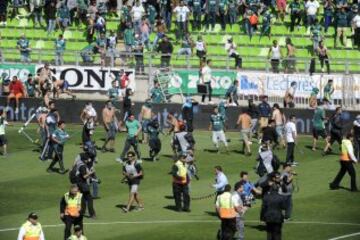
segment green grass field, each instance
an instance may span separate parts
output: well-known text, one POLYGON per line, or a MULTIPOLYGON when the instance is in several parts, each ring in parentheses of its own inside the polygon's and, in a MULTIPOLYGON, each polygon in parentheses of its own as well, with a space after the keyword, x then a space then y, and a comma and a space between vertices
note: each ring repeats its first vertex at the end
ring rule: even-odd
MULTIPOLYGON (((140 186, 140 193, 145 203, 145 210, 141 212, 132 212, 125 214, 117 205, 126 203, 128 194, 127 185, 121 184, 121 166, 114 160, 122 150, 124 133, 117 136, 116 153, 99 153, 98 159, 97 172, 102 181, 100 192, 101 199, 94 200, 98 218, 94 220, 85 219, 85 233, 89 240, 132 239, 214 239, 219 226, 219 221, 214 215, 214 199, 191 201, 191 213, 178 213, 168 209, 174 202, 166 196, 172 195, 171 178, 168 174, 173 161, 167 156, 171 153, 169 145, 169 137, 162 136, 163 148, 158 162, 143 161, 145 177, 140 186)), ((59 218, 59 200, 68 189, 69 183, 67 175, 50 174, 45 171, 49 163, 38 161, 38 153, 33 151, 33 147, 25 138, 17 133, 18 125, 7 128, 9 144, 9 157, 0 159, 0 239, 8 240, 17 238, 17 228, 21 226, 29 212, 33 211, 37 212, 44 227, 46 239, 62 239, 64 228, 59 218)), ((292 221, 284 225, 283 240, 314 240, 329 239, 343 235, 360 232, 360 194, 344 190, 332 191, 328 190, 328 185, 338 170, 337 155, 322 157, 320 151, 314 153, 306 147, 311 141, 310 137, 302 136, 295 158, 301 163, 296 169, 298 176, 299 192, 294 194, 294 208, 292 221)), ((196 157, 199 170, 200 180, 192 182, 191 193, 193 197, 206 195, 212 192, 210 185, 214 179, 213 166, 221 165, 232 184, 236 182, 240 171, 245 170, 250 171, 250 178, 255 182, 256 176, 252 169, 255 164, 255 156, 247 157, 235 152, 241 146, 238 133, 226 133, 230 139, 230 154, 215 154, 203 150, 211 148, 210 132, 198 131, 194 135, 197 141, 196 150, 196 157)), ((247 212, 245 232, 247 240, 266 239, 266 232, 261 231, 261 224, 258 220, 261 201, 257 200, 256 204, 247 212)), ((69 168, 80 149, 81 126, 69 125, 68 130, 72 137, 65 147, 65 165, 69 168)), ((100 126, 96 132, 95 138, 100 146, 104 133, 100 126)), ((142 157, 147 157, 148 147, 141 144, 142 157)), ((35 137, 35 126, 31 125, 28 132, 35 137)), ((349 180, 346 175, 342 186, 349 187, 349 180)), ((283 161, 285 152, 281 151, 278 154, 283 161)), ((257 151, 257 144, 253 144, 253 152, 257 151)), ((359 235, 345 239, 360 239, 359 235)))

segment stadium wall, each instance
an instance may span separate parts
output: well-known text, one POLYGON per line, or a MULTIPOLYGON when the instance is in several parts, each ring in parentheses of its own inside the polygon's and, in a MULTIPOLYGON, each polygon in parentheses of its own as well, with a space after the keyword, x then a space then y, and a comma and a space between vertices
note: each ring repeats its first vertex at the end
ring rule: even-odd
MULTIPOLYGON (((79 116, 84 106, 87 101, 83 100, 56 100, 56 106, 60 113, 62 119, 69 123, 77 124, 81 123, 79 116)), ((17 121, 24 122, 30 118, 31 116, 42 103, 42 99, 22 99, 20 104, 19 113, 15 115, 13 103, 9 109, 8 118, 11 119, 16 118, 17 121)), ((313 110, 309 109, 284 109, 285 115, 289 116, 294 113, 297 117, 297 128, 300 134, 311 134, 313 110)), ((181 104, 155 104, 153 107, 154 111, 158 116, 162 127, 166 128, 170 126, 166 122, 167 115, 171 112, 174 112, 177 116, 181 118, 181 104)), ((196 129, 207 129, 209 124, 209 118, 214 106, 199 105, 194 107, 195 116, 194 125, 196 129)), ((227 124, 228 130, 234 131, 236 122, 239 114, 243 108, 233 107, 229 107, 227 110, 227 124)), ((350 111, 344 111, 343 116, 346 129, 350 129, 352 125, 352 122, 357 114, 360 114, 360 112, 350 111)), ((101 112, 104 105, 104 101, 92 101, 94 106, 97 111, 100 120, 101 116, 101 112)), ((134 106, 134 111, 137 115, 137 118, 143 103, 137 101, 134 106)), ((0 100, 0 109, 4 109, 6 103, 6 99, 2 97, 0 100)), ((122 119, 123 113, 118 113, 118 119, 122 119)), ((331 117, 332 111, 326 111, 327 115, 331 117)), ((119 102, 117 108, 122 109, 119 102)))

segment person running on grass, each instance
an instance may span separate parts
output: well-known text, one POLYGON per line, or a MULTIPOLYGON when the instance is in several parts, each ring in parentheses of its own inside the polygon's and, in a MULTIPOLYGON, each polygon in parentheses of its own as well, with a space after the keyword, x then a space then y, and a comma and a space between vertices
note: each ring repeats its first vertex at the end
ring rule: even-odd
POLYGON ((313 126, 313 131, 312 129, 313 137, 313 143, 312 150, 315 151, 316 151, 317 142, 320 135, 326 142, 326 146, 328 144, 328 140, 326 134, 325 122, 326 120, 325 111, 323 107, 323 104, 320 100, 314 112, 313 119, 312 118, 313 126))
POLYGON ((138 146, 138 136, 140 133, 142 129, 141 125, 137 119, 136 121, 134 114, 130 114, 128 118, 125 123, 125 124, 127 131, 127 135, 124 146, 123 150, 120 157, 115 160, 119 162, 120 163, 122 163, 126 153, 128 152, 131 146, 132 146, 137 156, 138 163, 139 162, 141 162, 141 158, 140 153, 138 146))
POLYGON ((115 109, 112 104, 110 100, 109 99, 106 103, 105 107, 103 109, 102 114, 103 122, 107 136, 106 134, 106 139, 102 148, 103 153, 104 152, 108 151, 112 152, 115 152, 114 148, 116 132, 115 112, 115 109), (110 146, 110 148, 107 148, 108 143, 110 146))
POLYGON ((226 137, 224 132, 224 128, 225 120, 223 116, 219 113, 219 111, 218 107, 214 107, 214 110, 212 115, 211 113, 210 120, 209 131, 212 131, 212 140, 216 148, 216 152, 219 152, 219 142, 222 141, 226 149, 226 152, 228 152, 228 145, 226 137))
POLYGON ((243 151, 245 155, 250 156, 251 154, 251 145, 252 143, 250 138, 251 136, 251 118, 247 110, 242 113, 239 116, 237 123, 238 126, 241 126, 241 138, 243 142, 243 151))
POLYGON ((130 211, 133 203, 135 201, 138 205, 137 211, 145 210, 144 209, 143 203, 140 198, 138 190, 140 182, 143 177, 143 170, 141 166, 136 160, 135 156, 135 152, 131 151, 130 150, 127 154, 127 158, 128 160, 124 166, 123 167, 123 174, 129 186, 129 197, 128 202, 126 207, 122 207, 122 210, 126 213, 130 211))

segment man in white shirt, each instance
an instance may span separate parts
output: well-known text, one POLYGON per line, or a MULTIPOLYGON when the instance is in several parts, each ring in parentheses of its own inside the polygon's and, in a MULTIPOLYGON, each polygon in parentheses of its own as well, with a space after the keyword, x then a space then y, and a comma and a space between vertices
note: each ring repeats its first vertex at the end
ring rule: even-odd
MULTIPOLYGON (((211 66, 212 61, 209 58, 206 62, 206 64, 201 70, 201 78, 200 82, 206 85, 207 85, 207 91, 209 99, 209 104, 212 104, 211 100, 212 96, 212 89, 211 85, 212 77, 212 69, 210 68, 211 66)), ((205 101, 206 94, 203 94, 202 97, 202 103, 206 102, 205 101)))
POLYGON ((237 46, 236 45, 233 41, 233 39, 234 38, 230 37, 225 44, 225 49, 227 52, 229 57, 234 58, 235 60, 235 68, 240 69, 242 65, 242 59, 239 54, 236 50, 237 46))
POLYGON ((134 25, 135 33, 137 34, 141 34, 141 28, 140 30, 142 18, 145 13, 145 11, 140 1, 136 1, 136 3, 132 8, 131 12, 132 18, 134 25))
POLYGON ((286 138, 287 146, 286 163, 288 163, 292 165, 296 165, 296 163, 294 160, 294 153, 297 136, 296 124, 296 119, 294 115, 291 115, 288 122, 286 123, 285 128, 285 134, 286 138))
POLYGON ((234 239, 240 240, 244 240, 244 215, 248 208, 244 206, 241 195, 243 194, 245 181, 241 180, 241 181, 236 183, 234 187, 234 191, 232 195, 232 200, 236 213, 236 228, 237 232, 235 234, 234 239))
POLYGON ((315 18, 316 20, 316 15, 320 6, 318 1, 316 0, 308 0, 305 5, 306 12, 307 16, 307 25, 308 27, 314 24, 315 18))
POLYGON ((215 189, 217 193, 217 195, 221 195, 219 194, 223 193, 225 186, 228 184, 228 180, 225 174, 224 174, 221 166, 215 166, 215 173, 216 177, 215 179, 216 183, 212 185, 215 189))
POLYGON ((41 224, 38 221, 38 217, 36 213, 30 213, 26 222, 20 228, 17 240, 32 239, 46 240, 45 239, 44 234, 42 230, 41 224))
POLYGON ((358 11, 358 13, 352 20, 352 24, 354 32, 354 45, 358 45, 357 46, 360 51, 360 11, 358 11))
POLYGON ((186 6, 185 6, 183 1, 180 1, 180 3, 178 6, 177 5, 173 11, 176 15, 177 29, 176 36, 178 40, 179 40, 183 39, 184 35, 184 31, 185 33, 187 30, 188 15, 190 12, 189 8, 186 6))

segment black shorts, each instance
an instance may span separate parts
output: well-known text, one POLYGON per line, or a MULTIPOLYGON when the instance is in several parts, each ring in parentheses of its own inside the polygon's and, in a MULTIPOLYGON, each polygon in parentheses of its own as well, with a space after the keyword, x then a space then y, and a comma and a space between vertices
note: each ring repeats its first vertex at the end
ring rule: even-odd
POLYGON ((338 142, 339 145, 341 145, 342 139, 342 135, 340 133, 331 131, 330 134, 330 138, 329 143, 332 144, 335 142, 338 142))
POLYGON ((313 128, 312 132, 313 136, 313 138, 318 139, 319 137, 319 136, 323 138, 324 140, 327 136, 325 129, 319 129, 313 128))
POLYGON ((0 135, 0 146, 2 146, 7 144, 7 140, 5 136, 6 135, 0 135))

